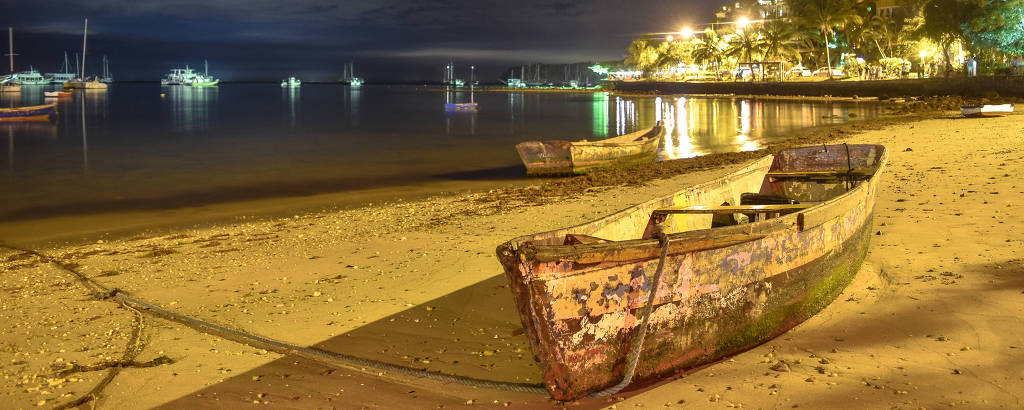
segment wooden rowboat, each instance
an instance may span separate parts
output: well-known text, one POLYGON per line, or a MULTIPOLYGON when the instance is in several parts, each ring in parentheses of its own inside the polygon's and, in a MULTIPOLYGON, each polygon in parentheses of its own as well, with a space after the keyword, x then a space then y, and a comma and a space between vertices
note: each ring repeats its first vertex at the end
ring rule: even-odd
POLYGON ((879 179, 888 157, 884 146, 845 144, 788 149, 754 162, 729 175, 636 206, 580 226, 520 237, 498 246, 497 253, 510 282, 519 313, 536 358, 543 366, 545 385, 556 400, 576 399, 628 380, 652 380, 732 355, 771 339, 816 314, 838 296, 858 270, 868 246, 879 179), (635 373, 626 368, 631 356, 636 356, 635 373), (665 248, 663 268, 658 257, 665 248), (643 349, 633 355, 634 343, 643 349))
POLYGON ((12 108, 0 108, 0 122, 14 122, 37 121, 44 121, 48 120, 50 116, 56 112, 56 103, 50 103, 50 104, 12 108))
POLYGON ((598 168, 627 165, 632 163, 653 161, 657 154, 657 150, 665 131, 664 127, 660 124, 654 127, 606 140, 590 141, 585 140, 573 142, 556 140, 524 142, 517 145, 516 149, 530 176, 583 174, 598 168))
POLYGON ((961 108, 962 114, 966 117, 970 118, 989 117, 1001 116, 1015 112, 1013 104, 994 105, 978 104, 973 105, 962 105, 961 108))

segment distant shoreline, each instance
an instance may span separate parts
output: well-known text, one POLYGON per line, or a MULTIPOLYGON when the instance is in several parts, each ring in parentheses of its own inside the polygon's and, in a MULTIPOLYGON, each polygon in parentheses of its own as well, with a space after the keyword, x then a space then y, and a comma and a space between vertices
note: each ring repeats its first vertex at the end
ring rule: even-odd
POLYGON ((790 82, 672 82, 650 81, 610 81, 604 83, 607 91, 626 93, 709 95, 733 94, 738 95, 766 95, 828 97, 909 97, 954 96, 985 98, 993 96, 1024 98, 1024 76, 987 76, 975 77, 850 81, 790 82))

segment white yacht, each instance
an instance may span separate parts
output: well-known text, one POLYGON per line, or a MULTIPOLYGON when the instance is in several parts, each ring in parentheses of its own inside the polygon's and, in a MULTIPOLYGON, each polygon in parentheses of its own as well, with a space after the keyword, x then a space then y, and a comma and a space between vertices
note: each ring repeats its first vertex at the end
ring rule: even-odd
POLYGON ((211 86, 216 86, 220 80, 211 77, 206 73, 198 73, 187 66, 183 69, 172 69, 161 81, 161 86, 169 86, 180 85, 200 87, 211 86))
POLYGON ((296 88, 301 86, 301 80, 296 77, 293 76, 281 82, 281 87, 290 88, 296 88))
POLYGON ((28 71, 12 74, 12 80, 22 85, 46 85, 51 82, 37 71, 31 67, 28 71))

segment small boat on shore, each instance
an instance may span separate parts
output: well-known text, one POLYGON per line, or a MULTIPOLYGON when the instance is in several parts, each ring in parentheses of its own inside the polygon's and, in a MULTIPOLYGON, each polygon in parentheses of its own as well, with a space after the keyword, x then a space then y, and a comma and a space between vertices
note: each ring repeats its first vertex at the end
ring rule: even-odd
POLYGON ((0 108, 0 122, 18 122, 41 121, 47 121, 52 114, 56 113, 56 103, 50 103, 50 104, 12 108, 0 108))
POLYGON ((736 354, 775 337, 818 313, 836 298, 855 275, 868 250, 876 195, 888 155, 884 146, 844 144, 787 149, 749 164, 729 175, 652 200, 595 221, 569 228, 522 236, 498 246, 497 251, 533 351, 544 372, 544 384, 555 399, 566 400, 611 394, 634 380, 651 381, 736 354))
POLYGON ((659 124, 654 127, 610 139, 591 141, 584 140, 573 142, 558 140, 525 142, 518 144, 516 148, 529 176, 562 175, 582 174, 598 168, 627 165, 633 163, 653 161, 657 154, 657 150, 665 132, 664 126, 659 124))
POLYGON ((975 104, 971 105, 961 105, 962 114, 966 117, 970 118, 991 117, 1007 115, 1014 112, 1014 105, 1012 104, 991 105, 987 104, 975 104))

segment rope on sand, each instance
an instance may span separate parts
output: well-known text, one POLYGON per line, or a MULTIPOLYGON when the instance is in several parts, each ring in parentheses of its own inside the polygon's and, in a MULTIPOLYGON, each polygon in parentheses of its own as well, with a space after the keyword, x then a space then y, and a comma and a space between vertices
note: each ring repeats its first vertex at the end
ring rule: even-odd
MULTIPOLYGON (((379 376, 385 376, 383 372, 399 374, 411 377, 497 390, 548 395, 543 385, 494 381, 441 373, 331 352, 316 348, 300 346, 272 339, 180 314, 132 297, 122 290, 115 288, 109 288, 52 258, 37 251, 20 248, 0 243, 0 247, 33 255, 75 276, 87 288, 94 292, 93 297, 99 300, 115 299, 136 312, 141 311, 157 317, 176 322, 203 333, 216 336, 239 343, 285 355, 294 355, 335 367, 343 367, 361 371, 379 376), (369 373, 368 367, 378 371, 369 373)), ((101 384, 105 387, 121 367, 111 368, 111 373, 101 384)), ((137 328, 132 338, 136 343, 141 330, 141 315, 139 315, 137 328)), ((128 354, 131 350, 125 352, 126 363, 132 361, 141 351, 141 347, 129 359, 128 354)), ((95 392, 90 392, 84 398, 89 398, 81 403, 91 400, 95 392)))

